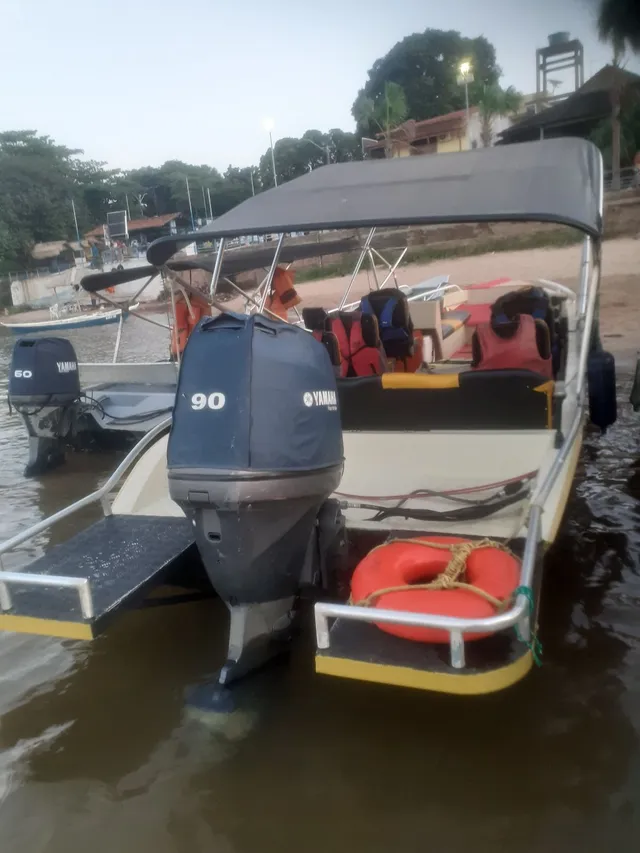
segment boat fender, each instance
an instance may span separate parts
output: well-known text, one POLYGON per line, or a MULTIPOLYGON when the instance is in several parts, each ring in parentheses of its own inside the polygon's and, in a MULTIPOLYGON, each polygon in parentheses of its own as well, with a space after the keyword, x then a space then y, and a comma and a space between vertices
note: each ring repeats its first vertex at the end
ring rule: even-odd
POLYGON ((640 358, 639 356, 636 365, 634 380, 630 396, 630 401, 633 407, 634 412, 640 411, 640 358))
POLYGON ((592 423, 600 428, 602 433, 617 420, 617 409, 615 359, 611 354, 603 350, 595 350, 590 353, 587 366, 590 419, 592 423))

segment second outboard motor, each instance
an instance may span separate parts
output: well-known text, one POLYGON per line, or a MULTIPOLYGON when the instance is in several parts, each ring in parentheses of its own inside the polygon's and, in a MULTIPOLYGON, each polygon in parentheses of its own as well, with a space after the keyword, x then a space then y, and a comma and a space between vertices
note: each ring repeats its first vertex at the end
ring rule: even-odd
POLYGON ((600 428, 603 432, 617 420, 617 407, 615 361, 614 356, 603 350, 594 350, 589 354, 587 366, 589 399, 590 419, 592 423, 600 428))
POLYGON ((62 441, 61 426, 65 410, 76 401, 81 393, 77 357, 72 344, 64 338, 48 337, 20 338, 14 346, 10 368, 8 394, 9 402, 23 417, 29 434, 29 460, 24 474, 31 475, 43 473, 64 461, 64 446, 62 441))
POLYGON ((212 585, 231 610, 230 642, 227 663, 219 675, 219 684, 228 684, 273 655, 272 642, 289 631, 306 555, 311 543, 319 508, 340 483, 343 465, 343 445, 334 371, 325 347, 303 329, 257 315, 226 314, 201 320, 192 333, 183 354, 167 456, 170 495, 194 523, 197 544, 212 585))

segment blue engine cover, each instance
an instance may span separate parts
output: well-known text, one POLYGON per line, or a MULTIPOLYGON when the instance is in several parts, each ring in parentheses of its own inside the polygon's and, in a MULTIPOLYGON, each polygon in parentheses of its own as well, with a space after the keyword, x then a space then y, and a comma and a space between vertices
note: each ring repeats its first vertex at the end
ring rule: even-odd
POLYGON ((168 469, 208 469, 236 471, 293 472, 312 471, 340 464, 343 458, 342 434, 334 370, 324 346, 303 329, 257 315, 242 315, 229 312, 216 317, 201 320, 189 337, 181 365, 172 427, 168 445, 168 469))
POLYGON ((64 338, 48 337, 37 338, 20 338, 14 345, 9 377, 9 398, 13 404, 42 405, 66 405, 72 403, 81 393, 76 352, 71 343, 64 338))

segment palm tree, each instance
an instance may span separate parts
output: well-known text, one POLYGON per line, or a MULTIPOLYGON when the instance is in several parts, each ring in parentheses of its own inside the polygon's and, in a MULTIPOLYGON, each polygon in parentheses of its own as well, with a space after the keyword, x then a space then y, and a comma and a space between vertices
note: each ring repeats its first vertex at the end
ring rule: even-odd
POLYGON ((493 121, 495 117, 516 113, 522 101, 522 96, 511 86, 503 90, 498 84, 484 85, 482 96, 477 104, 479 110, 481 123, 481 140, 484 147, 490 147, 493 139, 493 121))
POLYGON ((362 125, 376 126, 380 132, 384 134, 385 146, 385 157, 391 157, 393 153, 392 131, 407 118, 408 108, 406 97, 403 89, 399 84, 392 82, 386 82, 383 91, 375 100, 364 96, 360 97, 354 107, 358 123, 362 125))
MULTIPOLYGON (((640 20, 638 15, 637 0, 600 0, 598 20, 598 29, 601 40, 610 43, 613 48, 614 57, 613 61, 614 67, 618 68, 626 49, 640 53, 640 20)), ((620 117, 621 85, 618 76, 610 92, 612 112, 612 189, 616 190, 620 188, 621 124, 620 117)))

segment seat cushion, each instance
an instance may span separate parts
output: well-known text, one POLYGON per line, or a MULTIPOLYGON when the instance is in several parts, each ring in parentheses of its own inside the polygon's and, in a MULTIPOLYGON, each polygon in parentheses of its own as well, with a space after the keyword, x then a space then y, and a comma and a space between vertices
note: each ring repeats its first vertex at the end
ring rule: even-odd
POLYGON ((442 337, 444 341, 448 337, 455 331, 467 323, 471 315, 469 311, 465 311, 456 310, 443 313, 442 316, 442 337))
POLYGON ((399 431, 511 429, 551 429, 553 382, 538 374, 522 370, 498 370, 440 374, 410 374, 396 373, 338 381, 338 389, 343 429, 355 431, 399 431))

